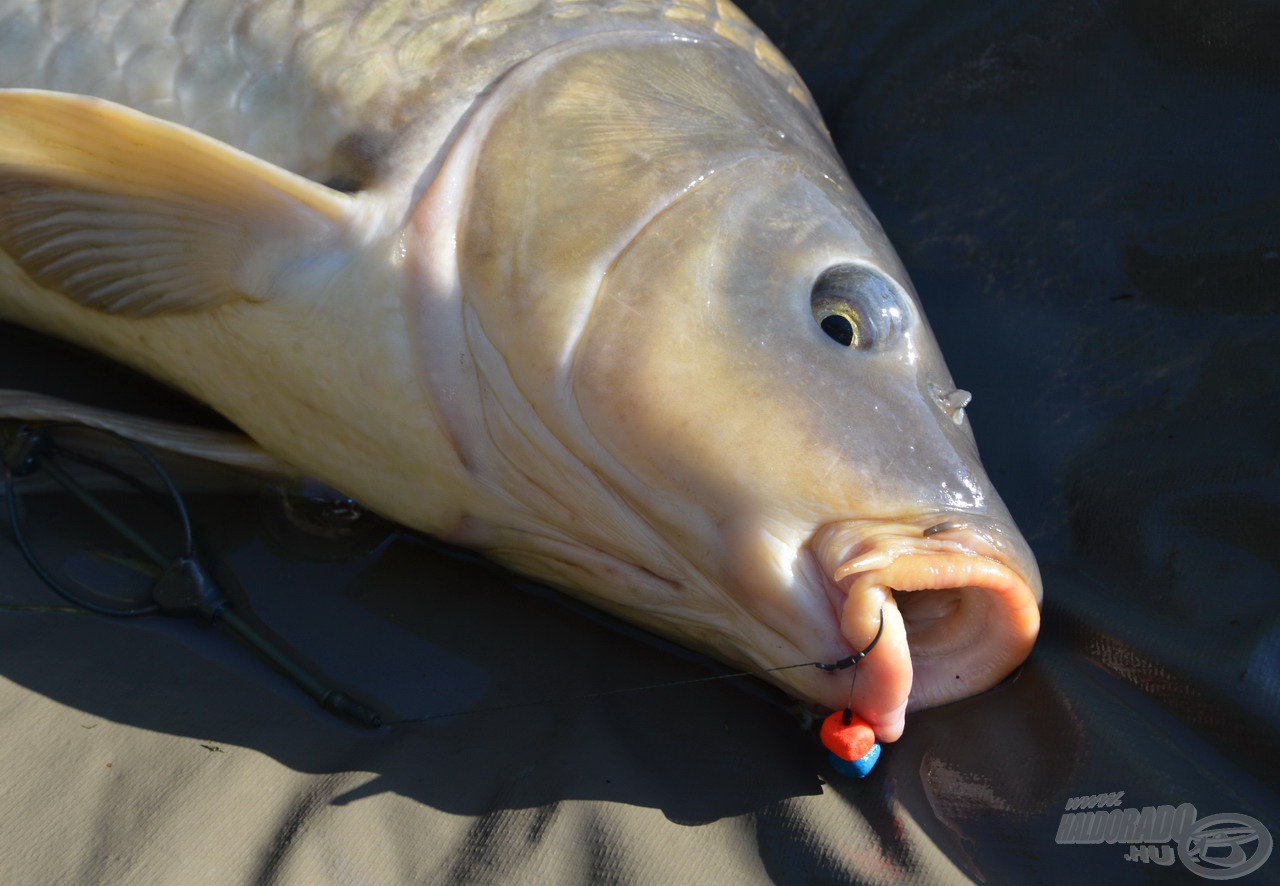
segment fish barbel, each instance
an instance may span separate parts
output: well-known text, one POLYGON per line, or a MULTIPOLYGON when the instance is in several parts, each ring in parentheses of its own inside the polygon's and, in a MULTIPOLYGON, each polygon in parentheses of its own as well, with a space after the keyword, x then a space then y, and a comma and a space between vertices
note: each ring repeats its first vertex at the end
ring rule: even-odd
MULTIPOLYGON (((1034 558, 982 470, 963 407, 903 266, 842 166, 808 93, 779 51, 725 0, 0 0, 0 316, 93 349, 178 387, 223 413, 279 462, 331 484, 384 516, 486 554, 636 623, 749 669, 840 659, 867 645, 884 617, 884 637, 862 665, 852 706, 888 742, 901 735, 905 714, 991 688, 1025 659, 1038 632, 1040 585, 1034 558)), ((810 668, 780 671, 769 678, 808 704, 844 708, 849 679, 810 668)))

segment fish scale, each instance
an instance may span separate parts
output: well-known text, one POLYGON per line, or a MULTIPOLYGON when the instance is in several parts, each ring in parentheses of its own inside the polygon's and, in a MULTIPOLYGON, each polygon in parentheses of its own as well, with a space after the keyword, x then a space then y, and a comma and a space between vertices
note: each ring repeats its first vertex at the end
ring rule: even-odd
POLYGON ((373 185, 398 163, 396 154, 438 147, 468 104, 507 68, 541 49, 591 33, 633 28, 657 29, 725 40, 744 49, 799 100, 809 103, 808 94, 786 60, 733 5, 713 0, 393 0, 49 0, 38 3, 0 0, 0 87, 48 89, 101 97, 195 129, 315 181, 337 181, 348 187, 373 185), (531 20, 543 20, 543 27, 528 27, 531 20))

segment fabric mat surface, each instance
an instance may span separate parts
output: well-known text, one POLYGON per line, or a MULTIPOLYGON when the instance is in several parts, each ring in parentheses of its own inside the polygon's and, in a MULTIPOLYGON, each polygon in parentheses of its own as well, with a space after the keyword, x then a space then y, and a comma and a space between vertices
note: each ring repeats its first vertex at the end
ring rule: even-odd
MULTIPOLYGON (((1280 23, 1280 6, 1262 0, 1097 2, 762 0, 741 4, 795 63, 815 94, 848 165, 908 266, 957 383, 976 394, 970 411, 986 466, 1041 561, 1046 597, 1042 637, 1026 667, 992 693, 915 716, 864 783, 830 772, 821 749, 774 693, 750 681, 733 680, 457 717, 368 733, 322 714, 300 690, 224 636, 189 622, 0 611, 0 883, 905 883, 1196 883, 1187 865, 1126 861, 1127 844, 1056 842, 1070 798, 1124 791, 1120 809, 1191 803, 1199 813, 1249 816, 1280 839, 1280 23)), ((355 694, 400 717, 567 697, 717 674, 718 666, 419 539, 398 537, 369 554, 308 561, 316 545, 279 539, 277 505, 243 485, 235 493, 194 496, 204 544, 260 621, 355 694)), ((11 328, 0 328, 0 385, 182 420, 210 420, 187 402, 79 352, 11 328)), ((0 528, 0 604, 57 605, 0 528)), ((1280 882, 1279 855, 1242 882, 1280 882)), ((208 489, 197 467, 179 466, 191 489, 208 489)))

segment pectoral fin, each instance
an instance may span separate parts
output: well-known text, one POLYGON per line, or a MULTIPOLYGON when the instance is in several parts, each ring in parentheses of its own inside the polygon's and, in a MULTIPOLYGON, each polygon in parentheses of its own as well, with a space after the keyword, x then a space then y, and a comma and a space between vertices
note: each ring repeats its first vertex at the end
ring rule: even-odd
POLYGON ((0 90, 0 246, 33 281, 91 308, 138 317, 173 311, 198 311, 238 299, 265 300, 281 253, 336 236, 349 212, 353 199, 187 128, 109 102, 78 95, 32 90, 0 90))

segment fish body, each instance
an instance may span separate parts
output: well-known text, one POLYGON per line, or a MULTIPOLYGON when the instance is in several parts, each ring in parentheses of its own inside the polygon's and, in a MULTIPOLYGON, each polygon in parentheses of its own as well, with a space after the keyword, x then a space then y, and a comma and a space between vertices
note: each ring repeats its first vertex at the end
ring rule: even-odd
MULTIPOLYGON (((862 666, 853 707, 888 741, 900 735, 905 709, 941 703, 992 687, 1026 657, 1038 628, 1040 587, 1033 557, 982 471, 963 408, 901 262, 845 172, 806 90, 780 53, 727 1, 403 0, 118 0, 0 3, 0 316, 101 352, 185 390, 229 417, 269 454, 404 524, 474 548, 628 619, 749 668, 838 660, 867 645, 884 617, 884 637, 862 666)), ((802 668, 771 677, 803 701, 843 708, 848 679, 802 668)))

